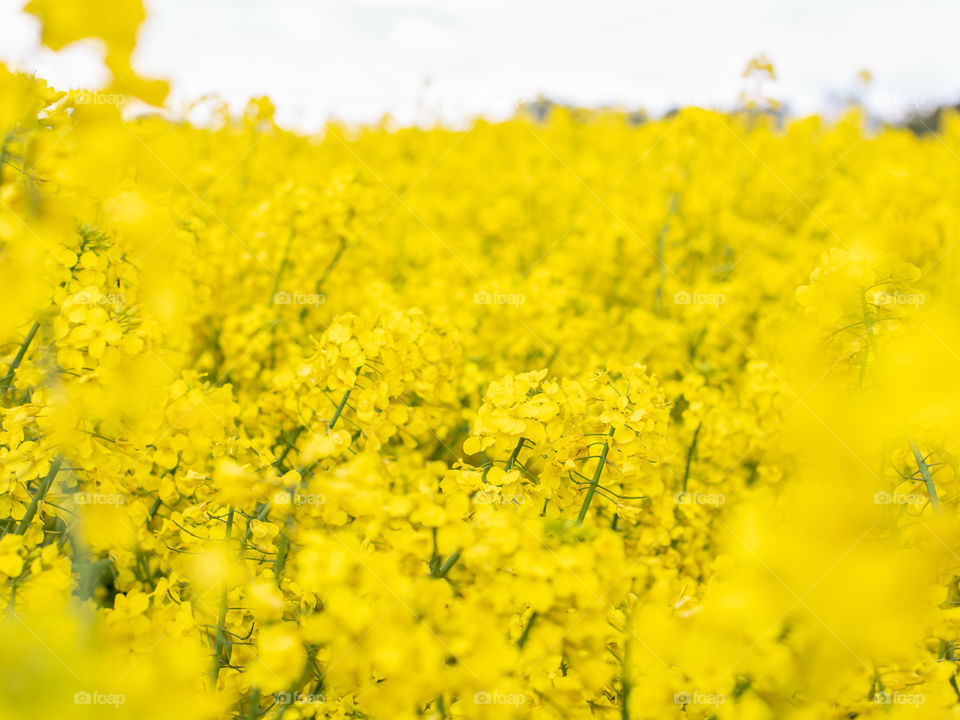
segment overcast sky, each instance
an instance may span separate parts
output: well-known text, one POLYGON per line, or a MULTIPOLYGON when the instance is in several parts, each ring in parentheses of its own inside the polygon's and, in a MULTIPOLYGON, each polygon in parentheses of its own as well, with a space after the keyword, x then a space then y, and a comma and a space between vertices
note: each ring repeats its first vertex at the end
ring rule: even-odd
MULTIPOLYGON (((875 111, 891 116, 913 105, 960 101, 960 62, 957 33, 960 28, 960 0, 638 0, 586 0, 578 3, 550 0, 147 0, 149 16, 141 32, 135 67, 144 74, 166 77, 173 84, 172 106, 214 92, 239 108, 249 96, 270 94, 283 124, 313 129, 332 116, 347 121, 374 121, 387 111, 403 122, 457 121, 477 114, 498 117, 511 113, 517 101, 541 95, 581 105, 617 104, 658 113, 677 105, 731 106, 742 88, 741 72, 750 58, 763 52, 773 59, 779 78, 774 94, 798 114, 823 110, 851 91, 857 71, 867 68, 875 77, 866 100, 875 111)), ((0 59, 20 69, 34 70, 60 88, 97 86, 105 77, 94 47, 74 47, 57 54, 40 48, 38 23, 21 12, 22 0, 0 0, 0 59)))

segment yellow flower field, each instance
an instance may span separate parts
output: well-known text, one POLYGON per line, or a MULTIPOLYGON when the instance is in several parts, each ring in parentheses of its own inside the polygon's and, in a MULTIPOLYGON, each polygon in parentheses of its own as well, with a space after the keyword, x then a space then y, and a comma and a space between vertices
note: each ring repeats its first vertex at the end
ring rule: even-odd
POLYGON ((957 644, 960 640, 960 261, 960 118, 922 139, 899 129, 870 130, 856 109, 834 124, 812 117, 777 123, 760 103, 730 114, 694 109, 643 122, 625 113, 555 110, 544 120, 522 111, 506 122, 476 121, 466 129, 328 126, 311 138, 277 128, 267 98, 201 127, 153 113, 124 114, 124 97, 161 105, 167 88, 129 70, 140 0, 111 3, 111 23, 89 21, 97 6, 34 0, 27 9, 44 20, 44 41, 55 49, 83 36, 103 39, 114 82, 101 91, 58 93, 42 80, 0 69, 0 396, 0 579, 3 589, 0 718, 435 718, 768 719, 958 717, 957 644))

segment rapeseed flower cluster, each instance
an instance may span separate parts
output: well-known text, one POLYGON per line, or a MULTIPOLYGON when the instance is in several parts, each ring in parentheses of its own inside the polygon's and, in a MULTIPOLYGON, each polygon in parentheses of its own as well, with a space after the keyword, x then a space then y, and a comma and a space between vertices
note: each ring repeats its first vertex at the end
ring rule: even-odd
MULTIPOLYGON (((460 130, 329 125, 315 138, 280 129, 266 98, 204 127, 139 113, 0 68, 0 456, 1 716, 13 718, 710 718, 714 719, 958 717, 960 352, 958 263, 960 119, 949 117, 940 134, 922 139, 896 129, 870 130, 856 110, 833 124, 814 117, 777 124, 759 102, 728 114, 692 109, 641 123, 622 113, 556 110, 542 123, 526 115, 460 130)), ((105 92, 160 105, 166 86, 129 70, 142 4, 32 1, 50 48, 91 36, 101 41, 113 79, 105 92)), ((752 68, 773 78, 769 61, 752 68)))

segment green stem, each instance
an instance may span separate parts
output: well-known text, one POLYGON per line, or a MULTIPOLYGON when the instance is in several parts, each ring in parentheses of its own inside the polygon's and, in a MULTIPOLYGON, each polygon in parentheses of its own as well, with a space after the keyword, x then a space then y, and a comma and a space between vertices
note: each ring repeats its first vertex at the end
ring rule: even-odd
MULTIPOLYGON (((222 588, 214 652, 214 661, 211 672, 211 679, 214 691, 215 690, 220 670, 223 663, 223 659, 224 647, 226 643, 226 631, 225 626, 228 603, 228 598, 227 587, 222 588)), ((227 513, 225 538, 229 546, 231 537, 234 512, 232 505, 227 513)))
POLYGON ((450 555, 447 559, 437 570, 432 576, 436 578, 443 578, 458 560, 461 555, 461 550, 457 550, 450 555))
POLYGON ((694 432, 691 444, 688 450, 685 469, 682 486, 682 491, 685 492, 687 491, 688 482, 692 459, 695 452, 698 440, 698 436, 702 427, 702 421, 697 427, 694 432))
MULTIPOLYGON (((2 144, 0 147, 0 165, 7 164, 6 158, 8 145, 11 139, 11 133, 7 133, 4 138, 2 144)), ((3 170, 0 166, 0 188, 3 184, 3 170)))
POLYGON ((629 720, 630 716, 629 707, 629 698, 632 688, 630 677, 632 650, 632 645, 631 638, 627 637, 625 643, 622 665, 622 676, 621 681, 622 685, 621 700, 621 720, 629 720))
POLYGON ((62 456, 58 455, 53 461, 46 476, 40 483, 27 508, 23 518, 14 530, 14 534, 21 535, 25 533, 37 511, 40 503, 43 499, 49 490, 55 477, 60 470, 63 460, 62 456))
MULTIPOLYGON (((604 442, 596 468, 577 518, 576 525, 582 525, 587 513, 593 497, 597 490, 601 473, 606 461, 607 454, 609 449, 609 442, 604 442)), ((611 428, 608 434, 609 438, 614 435, 615 429, 611 428)))
POLYGON ((437 528, 433 527, 431 532, 432 538, 432 548, 431 557, 429 564, 430 575, 434 576, 439 569, 441 557, 439 553, 437 537, 438 537, 437 528))
MULTIPOLYGON (((317 646, 311 646, 308 651, 307 658, 304 668, 300 676, 288 689, 284 696, 283 702, 275 703, 280 707, 276 716, 278 719, 282 717, 287 708, 291 706, 300 690, 310 677, 311 671, 315 666, 315 660, 318 650, 317 646)), ((311 695, 319 695, 323 680, 322 674, 311 695)))
POLYGON ((328 424, 327 429, 331 430, 336 422, 339 418, 346 404, 351 392, 349 387, 345 392, 338 406, 337 407, 333 416, 328 424))
POLYGON ((533 611, 531 614, 517 643, 517 647, 522 650, 527 641, 533 626, 538 616, 537 611, 533 611))
POLYGON ((152 587, 154 586, 153 579, 153 575, 149 565, 149 561, 145 554, 141 552, 137 552, 137 561, 144 575, 145 581, 148 585, 152 587))
POLYGON ((861 297, 861 307, 864 318, 865 337, 866 347, 863 352, 862 357, 860 373, 860 385, 862 386, 865 379, 869 352, 872 351, 876 359, 878 356, 878 351, 873 331, 874 322, 869 309, 866 299, 865 291, 861 297))
POLYGON ((941 511, 936 489, 928 466, 917 444, 911 436, 908 440, 922 478, 925 484, 930 499, 934 514, 939 515, 941 511))
POLYGON ((511 471, 525 442, 525 438, 521 437, 506 463, 505 470, 507 472, 511 471))
POLYGON ((291 440, 288 443, 281 433, 281 437, 286 443, 286 445, 280 457, 274 462, 274 466, 278 468, 282 468, 283 464, 291 450, 294 448, 295 444, 305 428, 301 424, 294 432, 291 440))
POLYGON ((285 532, 280 534, 280 539, 278 545, 278 551, 274 568, 276 578, 279 584, 279 581, 283 571, 289 549, 289 542, 285 532))
POLYGON ((20 347, 6 375, 0 383, 0 388, 5 393, 9 388, 14 377, 15 372, 21 363, 40 326, 39 322, 35 322, 28 332, 26 337, 20 347))

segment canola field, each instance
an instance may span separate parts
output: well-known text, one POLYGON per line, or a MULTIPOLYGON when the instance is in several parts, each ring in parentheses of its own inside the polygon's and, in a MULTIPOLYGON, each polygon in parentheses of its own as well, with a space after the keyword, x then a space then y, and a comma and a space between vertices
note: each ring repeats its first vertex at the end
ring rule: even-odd
POLYGON ((123 110, 123 96, 162 100, 163 87, 130 72, 127 35, 80 27, 33 2, 51 47, 100 32, 117 82, 105 91, 57 93, 42 80, 0 69, 0 468, 0 718, 363 718, 780 719, 957 717, 960 584, 960 323, 960 119, 923 138, 898 129, 871 129, 856 109, 834 123, 810 116, 779 123, 757 108, 728 113, 691 109, 642 123, 624 113, 563 110, 452 129, 330 125, 313 137, 279 129, 267 98, 203 124, 123 110))

